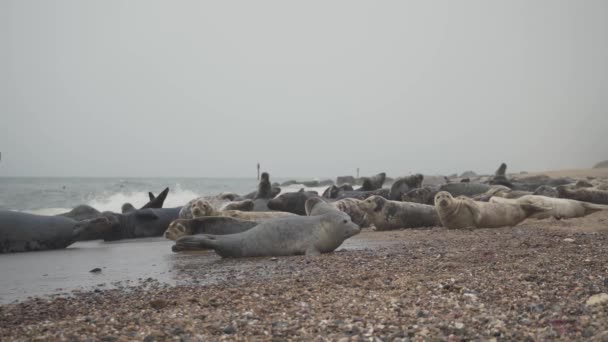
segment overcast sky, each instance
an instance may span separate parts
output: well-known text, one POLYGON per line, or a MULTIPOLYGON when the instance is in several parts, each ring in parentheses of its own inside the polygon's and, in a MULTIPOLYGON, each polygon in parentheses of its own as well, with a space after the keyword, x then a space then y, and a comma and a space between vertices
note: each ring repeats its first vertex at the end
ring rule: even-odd
POLYGON ((0 176, 254 176, 257 161, 275 177, 352 175, 359 166, 363 175, 386 171, 393 176, 414 172, 447 173, 467 171, 492 172, 504 160, 512 171, 588 167, 608 156, 608 1, 487 1, 160 1, 142 0, 120 1, 0 0, 0 176))

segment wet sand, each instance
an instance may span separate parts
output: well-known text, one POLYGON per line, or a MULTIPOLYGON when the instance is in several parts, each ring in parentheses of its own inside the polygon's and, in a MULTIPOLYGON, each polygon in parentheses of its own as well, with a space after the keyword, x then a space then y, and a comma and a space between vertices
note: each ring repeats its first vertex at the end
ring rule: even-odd
MULTIPOLYGON (((202 282, 206 284, 212 284, 220 278, 224 268, 229 273, 231 267, 256 267, 248 263, 232 263, 222 259, 213 252, 172 253, 172 241, 160 237, 125 240, 114 242, 92 241, 75 243, 67 249, 26 253, 0 254, 0 304, 23 300, 28 297, 43 296, 69 295, 72 290, 91 291, 97 289, 109 289, 135 285, 150 278, 161 283, 171 285, 188 284, 193 281, 183 274, 194 268, 215 269, 220 275, 209 274, 202 282), (91 273, 94 268, 100 268, 101 272, 91 273)), ((364 232, 346 241, 340 248, 347 250, 355 250, 389 245, 396 242, 390 239, 390 234, 379 235, 369 231, 364 232)))
MULTIPOLYGON (((0 340, 29 340, 35 338, 46 340, 160 341, 165 340, 199 341, 204 340, 324 340, 353 341, 378 339, 387 341, 428 340, 596 340, 608 340, 608 292, 608 212, 599 212, 584 218, 559 221, 552 219, 527 221, 514 228, 463 230, 428 229, 381 232, 367 231, 349 240, 336 252, 313 257, 299 256, 275 258, 222 259, 213 253, 171 254, 168 249, 171 242, 154 239, 115 244, 100 253, 93 242, 84 255, 109 255, 122 261, 125 266, 107 265, 100 276, 107 276, 109 282, 119 279, 143 279, 132 286, 75 293, 68 297, 36 299, 0 306, 0 340), (128 271, 126 265, 141 265, 150 252, 157 265, 128 271), (142 247, 137 252, 125 251, 129 245, 142 247), (123 275, 113 277, 112 268, 123 275)), ((87 273, 91 266, 104 266, 92 261, 72 272, 94 284, 98 279, 87 273)), ((61 257, 77 255, 73 249, 61 257)))

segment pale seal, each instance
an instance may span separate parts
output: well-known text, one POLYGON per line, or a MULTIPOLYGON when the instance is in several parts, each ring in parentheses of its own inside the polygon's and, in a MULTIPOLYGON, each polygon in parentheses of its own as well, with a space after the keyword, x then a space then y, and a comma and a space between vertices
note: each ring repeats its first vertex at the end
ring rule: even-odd
POLYGON ((608 206, 568 199, 547 197, 534 195, 527 195, 514 199, 510 199, 498 197, 492 197, 490 200, 491 203, 505 203, 528 204, 551 208, 551 210, 541 212, 531 215, 530 218, 541 219, 552 217, 559 219, 565 219, 581 217, 603 210, 608 210, 608 206))
POLYGON ((441 223, 434 207, 429 205, 407 202, 390 201, 378 196, 373 196, 362 201, 361 209, 365 211, 368 222, 378 230, 391 230, 403 228, 412 228, 440 226, 441 223))
POLYGON ((266 212, 252 211, 226 210, 216 210, 208 201, 202 200, 198 200, 191 207, 192 218, 214 216, 219 216, 230 217, 258 222, 261 222, 280 217, 291 216, 295 216, 295 214, 284 212, 264 211, 266 212))
POLYGON ((330 211, 321 215, 315 216, 297 216, 280 218, 260 224, 242 233, 223 235, 197 235, 185 236, 178 239, 173 247, 174 251, 194 249, 214 249, 221 257, 259 257, 266 256, 313 255, 332 252, 342 244, 346 239, 359 233, 361 229, 355 224, 343 213, 335 211, 330 211))
POLYGON ((441 191, 435 195, 435 207, 444 227, 451 229, 474 228, 495 228, 509 226, 515 226, 529 217, 535 214, 550 210, 552 209, 531 204, 496 203, 478 202, 465 197, 454 198, 449 192, 441 191))
POLYGON ((176 240, 182 236, 200 234, 209 234, 218 235, 240 233, 252 228, 259 224, 259 223, 251 221, 247 221, 229 217, 203 217, 192 219, 183 219, 173 220, 165 232, 164 235, 167 239, 176 240))

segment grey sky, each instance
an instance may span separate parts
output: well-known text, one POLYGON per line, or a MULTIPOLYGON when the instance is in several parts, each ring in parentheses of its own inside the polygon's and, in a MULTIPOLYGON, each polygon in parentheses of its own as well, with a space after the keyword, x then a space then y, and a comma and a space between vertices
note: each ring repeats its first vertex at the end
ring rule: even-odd
POLYGON ((364 175, 386 170, 392 176, 413 172, 450 173, 471 169, 489 173, 505 160, 513 171, 585 167, 608 157, 608 1, 291 1, 52 1, 0 0, 0 175, 103 176, 254 176, 257 161, 274 176, 332 176, 353 173, 358 166, 364 175))

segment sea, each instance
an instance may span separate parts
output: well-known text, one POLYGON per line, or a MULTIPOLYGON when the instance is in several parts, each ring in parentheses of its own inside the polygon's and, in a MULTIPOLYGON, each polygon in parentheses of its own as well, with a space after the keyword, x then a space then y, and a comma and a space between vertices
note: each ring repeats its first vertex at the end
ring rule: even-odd
MULTIPOLYGON (((109 211, 120 212, 122 205, 128 202, 139 208, 149 201, 148 192, 157 194, 167 187, 171 188, 163 207, 173 207, 182 206, 192 199, 202 196, 215 195, 224 192, 233 192, 244 195, 257 189, 258 180, 254 178, 81 178, 77 177, 61 178, 0 177, 0 210, 10 210, 26 212, 41 215, 54 215, 64 213, 81 204, 89 205, 100 211, 109 211)), ((282 192, 296 191, 304 186, 297 184, 282 188, 282 192)), ((319 188, 305 188, 322 192, 326 187, 319 188)), ((271 179, 271 181, 280 183, 288 179, 271 179)))
MULTIPOLYGON (((207 252, 195 253, 174 253, 170 250, 173 242, 162 237, 153 237, 105 242, 101 240, 77 242, 64 249, 19 253, 0 254, 0 304, 24 300, 31 297, 68 296, 75 291, 100 291, 137 285, 144 279, 154 279, 165 285, 190 284, 212 284, 226 280, 222 277, 210 276, 194 279, 188 275, 189 269, 215 267, 230 269, 241 267, 240 263, 222 259, 214 253, 207 252), (102 269, 99 273, 88 272, 96 268, 102 269)), ((126 201, 139 208, 149 201, 148 192, 159 193, 166 187, 171 188, 163 207, 180 207, 194 198, 226 192, 246 194, 257 189, 257 179, 253 178, 22 178, 0 177, 0 210, 11 210, 43 215, 54 215, 66 212, 81 204, 87 204, 101 211, 119 212, 126 201)), ((367 248, 368 244, 353 240, 345 248, 367 248)), ((298 191, 302 185, 282 186, 282 192, 298 191)), ((250 263, 245 267, 257 268, 262 260, 250 263)), ((305 188, 322 192, 326 187, 316 188, 305 188)), ((271 178, 273 182, 282 182, 287 179, 271 178)))

